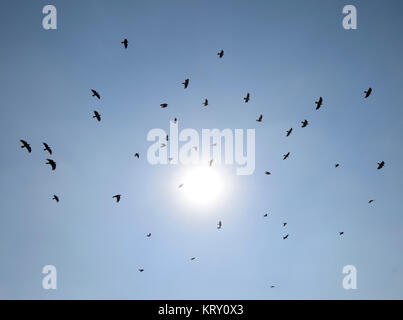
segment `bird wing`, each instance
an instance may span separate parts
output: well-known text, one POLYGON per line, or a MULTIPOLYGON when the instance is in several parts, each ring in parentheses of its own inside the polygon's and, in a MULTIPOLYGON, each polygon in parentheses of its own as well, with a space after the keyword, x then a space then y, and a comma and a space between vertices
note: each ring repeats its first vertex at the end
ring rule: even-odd
POLYGON ((29 144, 24 140, 20 140, 20 141, 23 145, 23 147, 24 147, 29 151, 27 152, 31 152, 31 148, 29 144))
POLYGON ((55 170, 56 168, 56 163, 51 159, 47 159, 49 165, 50 163, 52 170, 55 170))
POLYGON ((100 96, 98 92, 93 89, 90 90, 92 91, 94 96, 96 96, 99 100, 100 98, 100 96))

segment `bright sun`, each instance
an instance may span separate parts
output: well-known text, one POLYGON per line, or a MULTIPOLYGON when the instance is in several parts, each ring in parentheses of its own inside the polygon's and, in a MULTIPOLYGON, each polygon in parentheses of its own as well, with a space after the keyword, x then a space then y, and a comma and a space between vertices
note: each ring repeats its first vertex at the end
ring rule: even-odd
POLYGON ((203 205, 203 206, 213 204, 219 199, 222 194, 224 187, 223 179, 217 170, 213 167, 204 166, 202 167, 196 167, 191 169, 185 174, 183 182, 183 191, 186 197, 192 204, 203 205))

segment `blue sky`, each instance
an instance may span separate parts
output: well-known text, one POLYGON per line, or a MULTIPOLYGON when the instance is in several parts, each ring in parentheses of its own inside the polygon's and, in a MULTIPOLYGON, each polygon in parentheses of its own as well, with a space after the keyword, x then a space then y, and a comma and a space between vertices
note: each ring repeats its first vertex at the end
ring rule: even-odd
POLYGON ((41 299, 403 299, 403 217, 401 208, 403 115, 401 106, 403 5, 400 1, 161 1, 51 1, 58 11, 58 29, 47 31, 42 28, 42 9, 49 1, 7 1, 0 3, 0 141, 2 148, 0 160, 0 298, 41 299), (169 119, 179 118, 179 128, 256 128, 256 170, 252 176, 236 176, 234 166, 220 166, 230 186, 216 206, 205 209, 185 204, 176 186, 184 166, 151 166, 144 157, 150 144, 146 139, 148 131, 154 128, 169 129, 169 119), (342 7, 347 4, 356 5, 358 12, 358 30, 342 29, 342 7), (58 270, 58 290, 42 289, 42 267, 53 264, 58 270), (358 290, 344 290, 342 268, 346 265, 357 266, 358 290), (46 153, 41 150, 43 140, 52 147, 58 168, 53 173, 45 163, 46 153), (26 139, 34 149, 31 154, 19 148, 19 139, 26 139), (314 103, 320 95, 324 97, 324 106, 316 112, 314 103), (91 97, 90 88, 96 88, 103 98, 99 101, 91 97), (103 114, 100 124, 92 118, 93 109, 103 114), (363 99, 363 93, 370 86, 374 91, 370 99, 363 99), (122 193, 122 201, 116 205, 111 196, 122 193), (181 82, 190 77, 190 87, 184 91, 181 82), (246 105, 241 99, 248 91, 252 100, 246 105), (376 170, 377 161, 386 161, 385 169, 376 170), (126 37, 130 47, 125 51, 120 43, 126 37), (304 118, 311 123, 304 130, 299 127, 304 118), (62 199, 58 204, 50 199, 55 192, 62 199), (207 96, 211 105, 206 109, 201 104, 207 96), (226 51, 221 61, 216 54, 221 48, 226 51), (292 135, 286 139, 284 132, 294 127, 292 135), (292 155, 285 162, 281 156, 289 151, 292 155), (217 220, 223 220, 223 228, 217 231, 217 220), (255 121, 261 112, 264 116, 262 124, 255 121), (163 102, 170 103, 166 110, 158 106, 163 102), (133 156, 136 151, 142 156, 138 161, 133 156), (377 200, 368 206, 368 199, 377 200))

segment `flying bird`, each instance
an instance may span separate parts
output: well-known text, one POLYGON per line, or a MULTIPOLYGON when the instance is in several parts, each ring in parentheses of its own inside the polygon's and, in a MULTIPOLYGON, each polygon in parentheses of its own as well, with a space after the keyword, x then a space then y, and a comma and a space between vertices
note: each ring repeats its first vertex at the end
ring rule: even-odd
POLYGON ((174 118, 173 123, 176 124, 177 122, 177 118, 174 118))
POLYGON ((267 171, 265 171, 266 176, 267 175, 271 175, 271 172, 267 171))
POLYGON ((283 225, 284 228, 287 224, 287 222, 284 222, 283 225))
POLYGON ((262 216, 266 217, 268 216, 268 215, 267 213, 262 216))
POLYGON ((370 204, 375 201, 372 199, 367 202, 370 204))
POLYGON ((212 158, 209 162, 209 166, 211 167, 213 162, 213 160, 212 158))
POLYGON ((385 164, 385 162, 384 161, 380 161, 382 162, 378 163, 378 167, 377 168, 378 170, 383 168, 385 164))
POLYGON ((287 131, 286 132, 286 136, 288 137, 292 132, 293 128, 291 128, 287 131))
POLYGON ((52 154, 52 150, 51 149, 48 145, 47 143, 43 142, 43 144, 45 148, 42 150, 47 151, 50 153, 48 154, 52 154))
POLYGON ((45 159, 47 160, 46 164, 49 164, 51 166, 52 170, 52 171, 56 169, 56 162, 54 160, 50 159, 45 159))
POLYGON ((203 103, 204 106, 208 106, 208 99, 206 98, 203 103))
POLYGON ((336 163, 335 166, 335 168, 339 167, 339 163, 336 163))
POLYGON ((343 232, 339 232, 339 235, 343 235, 345 233, 343 232))
POLYGON ((145 236, 150 237, 151 237, 151 233, 149 233, 145 236))
POLYGON ((139 153, 135 153, 134 157, 138 158, 139 160, 139 153))
POLYGON ((128 41, 129 40, 125 39, 121 42, 123 44, 125 49, 127 49, 128 45, 128 41))
POLYGON ((189 79, 188 78, 186 79, 185 80, 182 84, 184 85, 184 89, 186 89, 187 88, 189 83, 189 79))
POLYGON ((93 94, 92 96, 94 96, 98 98, 99 99, 100 99, 100 95, 99 94, 96 90, 92 89, 91 90, 93 94))
POLYGON ((59 202, 59 197, 57 195, 53 195, 53 198, 51 198, 57 202, 59 202))
POLYGON ((318 101, 315 102, 316 106, 316 110, 317 110, 321 107, 323 102, 323 98, 321 96, 318 101))
POLYGON ((287 239, 289 236, 289 234, 288 234, 284 236, 283 235, 283 240, 287 239))
POLYGON ((181 184, 177 187, 179 188, 183 187, 184 184, 181 184))
POLYGON ((246 96, 246 97, 243 98, 246 104, 247 103, 248 103, 250 99, 250 93, 248 92, 246 96))
POLYGON ((222 225, 222 223, 220 220, 218 223, 217 229, 221 229, 222 225))
POLYGON ((169 105, 167 103, 164 103, 160 104, 161 108, 165 108, 169 105))
POLYGON ((258 119, 255 120, 258 122, 262 122, 263 115, 261 113, 258 119))
POLYGON ((118 195, 113 195, 115 196, 111 197, 116 199, 116 203, 120 202, 121 196, 120 194, 116 194, 118 195))
POLYGON ((192 257, 190 260, 192 261, 196 259, 196 257, 192 257))
POLYGON ((98 112, 94 110, 93 112, 94 114, 93 118, 95 118, 99 121, 97 122, 101 121, 101 116, 98 112))
POLYGON ((161 148, 163 148, 167 146, 165 145, 167 144, 163 143, 161 144, 161 148))
POLYGON ((137 270, 140 272, 143 272, 145 270, 141 268, 137 270))
POLYGON ((26 148, 29 153, 31 153, 32 150, 30 144, 29 144, 24 140, 20 140, 20 141, 23 145, 22 144, 21 148, 26 148))
POLYGON ((289 157, 290 153, 289 151, 287 154, 283 155, 283 160, 287 159, 289 157))
POLYGON ((169 135, 167 133, 166 137, 166 141, 169 141, 169 135))
POLYGON ((372 91, 372 90, 371 86, 367 91, 364 91, 365 95, 365 98, 367 98, 371 95, 372 91))
POLYGON ((306 119, 300 123, 302 123, 302 126, 301 127, 303 128, 307 126, 308 125, 308 121, 306 119))
POLYGON ((275 288, 275 286, 273 285, 271 285, 270 288, 275 288))
POLYGON ((224 54, 224 50, 222 50, 216 54, 220 57, 218 58, 222 58, 224 54))

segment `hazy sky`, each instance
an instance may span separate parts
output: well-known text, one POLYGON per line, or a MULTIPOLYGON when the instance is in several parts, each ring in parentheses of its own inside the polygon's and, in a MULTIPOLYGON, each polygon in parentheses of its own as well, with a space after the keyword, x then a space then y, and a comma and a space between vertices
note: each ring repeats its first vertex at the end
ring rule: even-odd
POLYGON ((0 2, 0 174, 0 298, 77 299, 311 299, 403 298, 403 213, 401 209, 403 178, 402 126, 403 26, 401 1, 245 1, 14 1, 0 2), (148 130, 155 128, 169 129, 169 119, 179 118, 179 129, 226 128, 256 128, 256 170, 252 176, 236 176, 234 166, 217 167, 225 177, 226 191, 213 207, 201 208, 185 200, 177 187, 186 166, 151 166, 145 156, 150 143, 145 140, 148 130), (55 5, 58 12, 58 30, 42 29, 42 7, 47 4, 55 5), (55 265, 58 273, 58 290, 42 289, 42 268, 46 265, 55 265), (342 9, 345 4, 354 4, 358 11, 358 30, 344 30, 342 9), (358 290, 343 290, 344 265, 355 265, 358 273, 358 290), (45 163, 48 156, 41 148, 44 140, 53 148, 57 169, 53 173, 45 163), (20 148, 19 139, 26 139, 34 149, 31 154, 20 148), (321 95, 324 99, 324 106, 316 112, 314 102, 321 95), (91 96, 90 88, 97 89, 103 98, 99 101, 91 96), (92 117, 92 110, 99 110, 102 116, 100 124, 92 117), (374 90, 370 98, 364 100, 363 93, 370 86, 374 90), (112 194, 123 194, 120 204, 113 203, 112 194), (251 92, 251 101, 246 105, 241 98, 251 92), (125 37, 130 41, 126 51, 120 43, 125 37), (375 170, 381 159, 386 162, 385 169, 375 170), (191 79, 186 91, 181 84, 186 77, 191 79), (220 49, 226 50, 222 60, 215 55, 220 49), (311 123, 301 130, 300 121, 306 119, 311 123), (60 196, 60 203, 51 200, 53 193, 60 196), (224 223, 221 231, 215 228, 219 219, 224 223), (210 103, 206 109, 201 104, 206 96, 210 103), (281 156, 289 151, 292 155, 285 162, 281 156), (284 136, 290 127, 295 129, 289 138, 284 136), (262 124, 255 121, 261 112, 264 116, 262 124), (165 110, 158 105, 164 102, 170 103, 165 110), (140 159, 134 159, 134 152, 140 152, 140 159))

